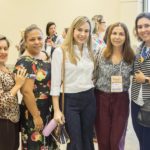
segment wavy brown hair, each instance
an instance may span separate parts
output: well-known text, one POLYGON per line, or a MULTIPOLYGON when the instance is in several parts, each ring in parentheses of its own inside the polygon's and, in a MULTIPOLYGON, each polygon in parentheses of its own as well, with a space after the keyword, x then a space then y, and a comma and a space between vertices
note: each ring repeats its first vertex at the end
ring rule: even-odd
POLYGON ((117 22, 119 23, 112 24, 109 30, 107 38, 108 38, 107 41, 107 45, 105 49, 103 54, 105 58, 106 59, 110 59, 113 53, 113 46, 111 40, 111 36, 112 32, 115 27, 119 27, 119 26, 123 28, 125 35, 125 41, 123 45, 122 51, 123 59, 126 63, 131 64, 134 60, 134 52, 132 48, 131 47, 130 41, 129 32, 126 25, 123 23, 117 22))

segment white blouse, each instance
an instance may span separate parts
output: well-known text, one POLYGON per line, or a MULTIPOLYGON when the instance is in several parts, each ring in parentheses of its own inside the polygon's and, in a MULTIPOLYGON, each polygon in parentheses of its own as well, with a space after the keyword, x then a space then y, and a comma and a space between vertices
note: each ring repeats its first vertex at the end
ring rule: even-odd
MULTIPOLYGON (((75 44, 74 48, 76 55, 81 59, 77 61, 77 65, 71 63, 68 58, 66 58, 65 63, 65 87, 64 92, 67 93, 76 93, 88 90, 94 87, 93 81, 92 80, 92 76, 94 68, 94 64, 89 55, 87 46, 84 46, 82 56, 81 55, 80 51, 76 45, 75 44)), ((52 64, 51 83, 51 90, 50 95, 55 96, 59 96, 62 91, 61 82, 61 73, 63 57, 62 49, 59 47, 60 48, 56 48, 53 54, 52 60, 51 64, 52 64)))

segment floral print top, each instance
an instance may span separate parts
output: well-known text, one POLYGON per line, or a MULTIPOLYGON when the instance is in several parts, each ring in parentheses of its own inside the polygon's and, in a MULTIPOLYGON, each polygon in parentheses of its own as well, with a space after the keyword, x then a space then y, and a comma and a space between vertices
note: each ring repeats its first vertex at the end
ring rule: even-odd
POLYGON ((8 119, 13 122, 15 123, 19 121, 19 108, 17 96, 13 96, 10 92, 10 91, 13 87, 15 84, 14 78, 13 77, 13 73, 7 73, 0 70, 0 118, 3 119, 8 119))
POLYGON ((101 91, 110 93, 111 91, 111 76, 120 75, 122 76, 123 84, 123 91, 128 91, 130 84, 130 75, 132 74, 133 70, 133 64, 129 65, 124 61, 123 60, 118 64, 116 64, 114 65, 111 60, 107 60, 102 56, 97 69, 98 73, 97 77, 96 88, 97 89, 101 91))
POLYGON ((49 95, 50 87, 50 73, 48 73, 48 68, 50 71, 50 63, 47 61, 45 61, 38 59, 33 58, 29 56, 23 56, 17 61, 15 69, 17 70, 18 68, 23 66, 27 69, 28 77, 29 78, 35 80, 34 87, 34 88, 33 92, 36 99, 47 99, 49 95))

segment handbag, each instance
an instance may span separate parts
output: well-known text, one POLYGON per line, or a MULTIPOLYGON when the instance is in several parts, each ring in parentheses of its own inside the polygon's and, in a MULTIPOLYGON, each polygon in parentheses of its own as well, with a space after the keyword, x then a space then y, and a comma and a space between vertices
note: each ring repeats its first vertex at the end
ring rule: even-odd
MULTIPOLYGON (((69 136, 65 127, 65 124, 62 125, 58 124, 57 126, 51 134, 54 139, 57 143, 58 144, 66 144, 70 142, 70 140, 69 136)), ((64 113, 64 89, 65 73, 65 52, 62 48, 63 55, 62 70, 62 85, 61 83, 62 87, 62 91, 61 102, 60 108, 61 107, 63 115, 64 113)))
POLYGON ((149 100, 147 101, 146 101, 142 107, 140 109, 138 113, 137 120, 138 123, 142 126, 146 127, 150 127, 150 100, 149 100))

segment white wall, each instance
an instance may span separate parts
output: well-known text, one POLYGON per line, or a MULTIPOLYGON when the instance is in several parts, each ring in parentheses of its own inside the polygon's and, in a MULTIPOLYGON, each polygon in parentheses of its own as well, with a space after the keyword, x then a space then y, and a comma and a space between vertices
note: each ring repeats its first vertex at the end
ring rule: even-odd
MULTIPOLYGON (((131 16, 127 14, 127 17, 123 18, 122 11, 125 8, 130 4, 125 3, 125 5, 120 2, 121 0, 66 0, 13 0, 0 0, 0 11, 1 9, 0 18, 0 29, 1 27, 0 33, 5 35, 10 39, 11 43, 9 62, 10 63, 15 63, 15 62, 17 58, 17 51, 14 46, 14 45, 18 43, 20 39, 20 31, 24 29, 26 27, 31 24, 37 24, 43 31, 45 35, 45 29, 47 22, 52 21, 54 21, 57 25, 57 29, 58 33, 61 33, 64 27, 68 27, 76 16, 83 15, 87 15, 90 19, 93 15, 98 14, 102 14, 105 18, 108 24, 113 23, 120 20, 125 21, 127 24, 129 20, 125 18, 131 17, 129 18, 131 19, 135 17, 133 15, 131 16), (121 10, 119 9, 122 8, 121 10)), ((137 13, 137 3, 135 3, 134 4, 127 9, 127 12, 131 11, 137 13)), ((133 24, 129 24, 132 25, 129 27, 133 28, 133 24)), ((138 1, 134 0, 134 2, 138 1)))

